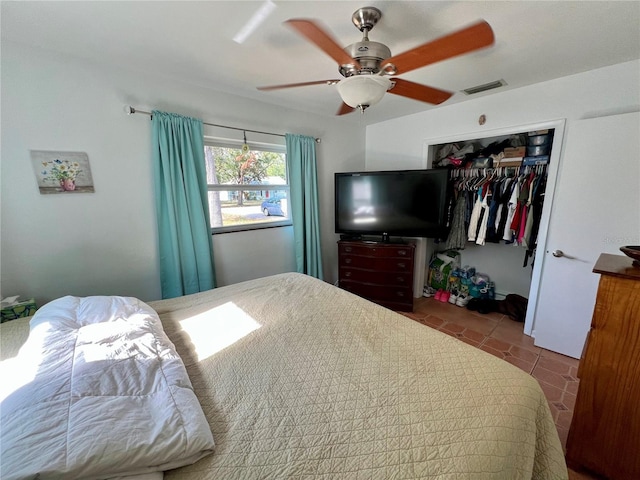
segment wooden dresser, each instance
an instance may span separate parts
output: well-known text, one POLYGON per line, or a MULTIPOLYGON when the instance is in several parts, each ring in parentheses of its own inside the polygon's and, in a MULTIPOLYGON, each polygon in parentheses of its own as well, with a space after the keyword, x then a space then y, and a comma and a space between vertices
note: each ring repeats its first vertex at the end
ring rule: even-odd
POLYGON ((579 366, 578 375, 580 382, 572 421, 568 436, 566 457, 568 465, 575 470, 586 469, 610 479, 640 479, 640 267, 634 267, 630 258, 619 255, 601 254, 593 270, 601 275, 591 326, 579 366))
POLYGON ((382 243, 358 241, 338 241, 339 257, 339 287, 393 310, 400 311, 413 311, 413 285, 415 244, 405 243, 382 243))

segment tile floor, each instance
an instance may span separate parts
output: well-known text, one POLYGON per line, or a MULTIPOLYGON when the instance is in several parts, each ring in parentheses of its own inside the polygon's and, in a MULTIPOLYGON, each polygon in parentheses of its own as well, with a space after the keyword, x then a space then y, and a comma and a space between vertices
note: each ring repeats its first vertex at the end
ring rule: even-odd
MULTIPOLYGON (((543 349, 534 345, 533 339, 523 333, 523 324, 513 321, 508 317, 498 313, 482 314, 449 304, 440 302, 432 298, 415 299, 413 312, 403 312, 404 315, 425 325, 439 330, 473 346, 492 354, 522 369, 537 379, 547 398, 564 449, 579 385, 577 376, 578 360, 543 349)), ((570 471, 570 480, 586 480, 593 477, 570 471)))

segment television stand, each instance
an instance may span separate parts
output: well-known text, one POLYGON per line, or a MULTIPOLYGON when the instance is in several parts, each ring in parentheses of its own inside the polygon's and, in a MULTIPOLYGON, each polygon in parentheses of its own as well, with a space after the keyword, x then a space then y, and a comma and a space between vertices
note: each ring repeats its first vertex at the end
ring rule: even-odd
POLYGON ((346 241, 340 240, 338 244, 339 254, 339 287, 395 311, 413 311, 413 289, 415 245, 411 243, 374 243, 362 241, 346 241))

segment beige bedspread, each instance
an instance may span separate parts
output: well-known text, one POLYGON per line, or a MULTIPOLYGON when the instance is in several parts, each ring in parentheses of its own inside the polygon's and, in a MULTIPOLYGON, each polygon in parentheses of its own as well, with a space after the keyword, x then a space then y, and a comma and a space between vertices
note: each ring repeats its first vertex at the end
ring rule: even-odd
POLYGON ((165 479, 275 479, 298 478, 344 479, 563 479, 568 477, 560 442, 545 398, 535 379, 508 363, 450 337, 323 282, 298 274, 283 274, 175 299, 152 302, 185 364, 215 438, 216 452, 195 464, 165 473, 165 479))

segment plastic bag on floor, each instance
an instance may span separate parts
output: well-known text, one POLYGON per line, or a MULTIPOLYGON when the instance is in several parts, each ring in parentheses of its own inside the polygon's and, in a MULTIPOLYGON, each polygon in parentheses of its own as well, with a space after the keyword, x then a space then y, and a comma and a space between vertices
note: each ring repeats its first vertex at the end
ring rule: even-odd
POLYGON ((428 284, 431 287, 437 290, 439 289, 448 290, 450 273, 456 268, 460 268, 460 252, 452 250, 442 252, 438 252, 433 256, 429 265, 428 284))

